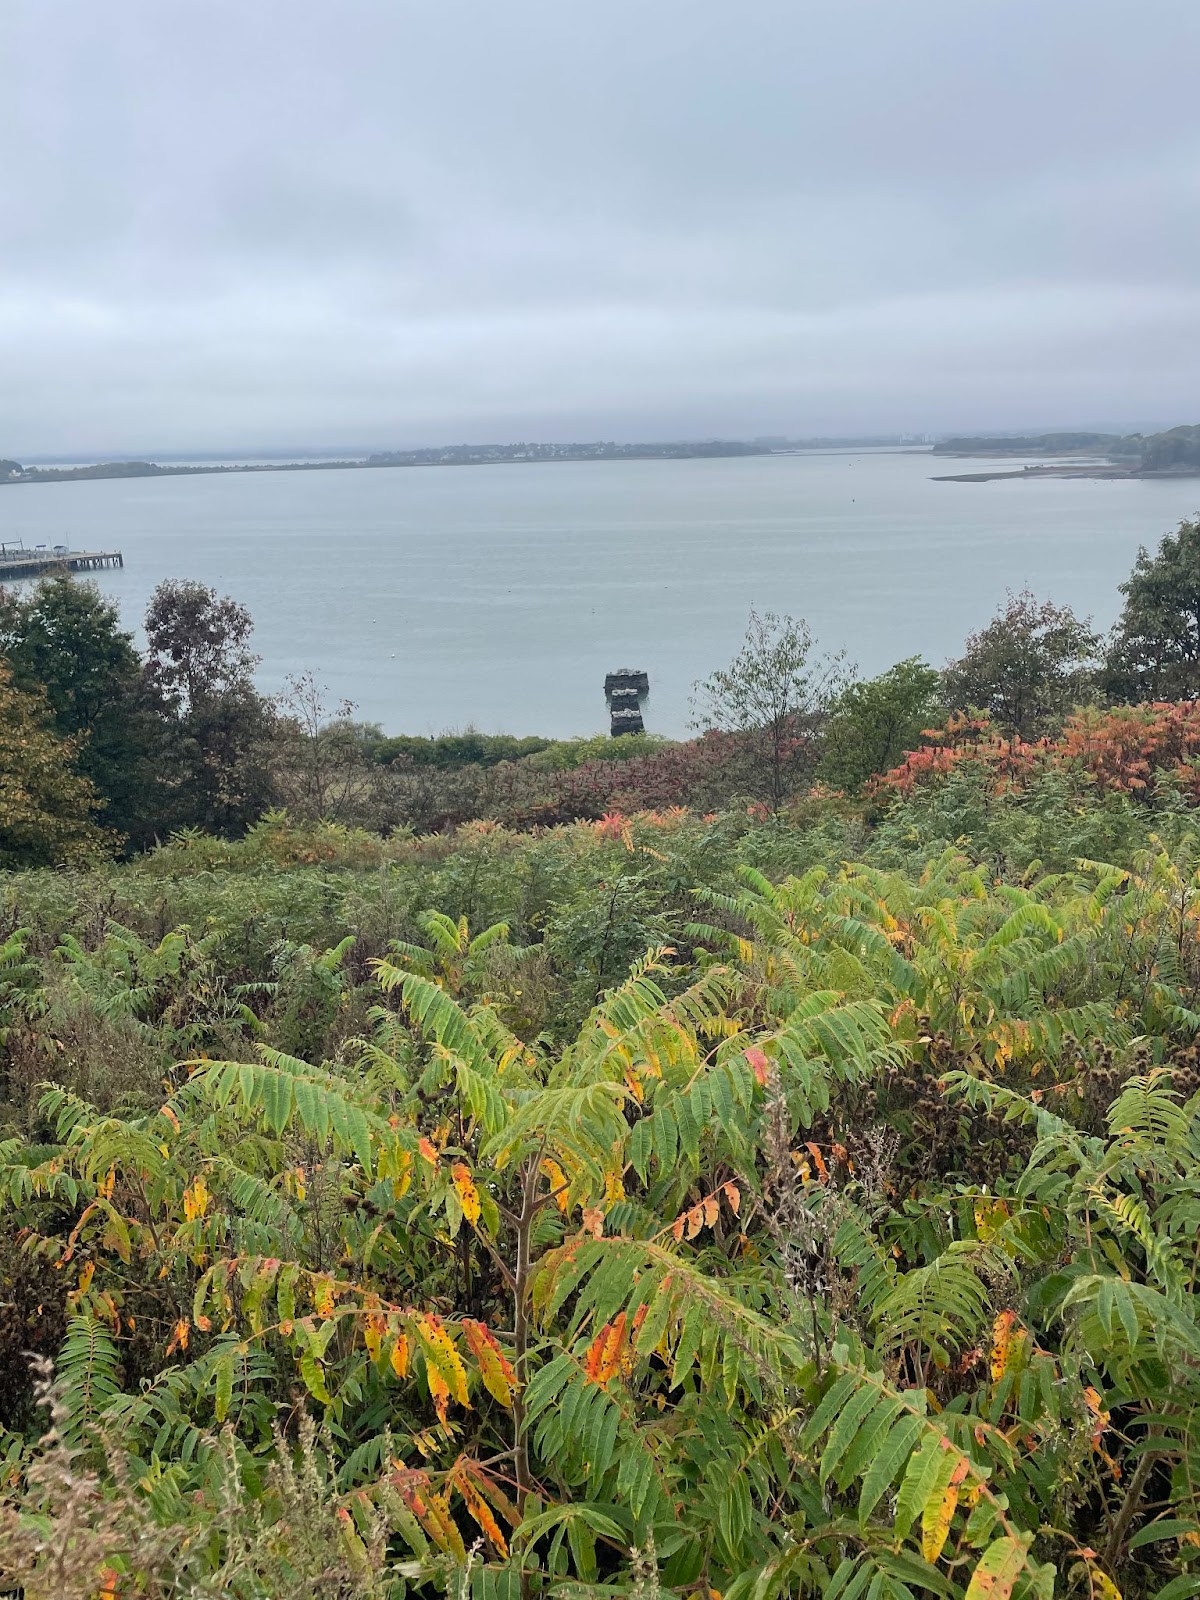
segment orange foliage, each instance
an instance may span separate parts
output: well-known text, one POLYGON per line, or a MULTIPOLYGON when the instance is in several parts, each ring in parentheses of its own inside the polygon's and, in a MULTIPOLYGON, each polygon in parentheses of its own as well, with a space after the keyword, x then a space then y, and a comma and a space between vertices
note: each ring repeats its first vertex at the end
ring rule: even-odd
POLYGON ((1001 736, 986 718, 957 714, 941 729, 924 731, 925 744, 908 754, 899 766, 873 780, 873 793, 905 796, 968 763, 987 771, 996 792, 1022 788, 1040 773, 1056 770, 1074 772, 1101 791, 1138 795, 1152 788, 1155 773, 1166 773, 1179 782, 1193 804, 1200 804, 1200 700, 1081 710, 1070 716, 1058 737, 1029 741, 1001 736))

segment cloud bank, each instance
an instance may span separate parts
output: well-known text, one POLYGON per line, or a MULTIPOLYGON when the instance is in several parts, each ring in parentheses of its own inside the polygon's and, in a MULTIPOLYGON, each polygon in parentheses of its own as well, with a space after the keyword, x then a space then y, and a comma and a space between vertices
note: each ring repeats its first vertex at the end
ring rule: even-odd
POLYGON ((421 444, 452 440, 879 431, 1046 425, 1158 426, 1200 417, 1200 125, 1193 106, 1200 10, 1169 0, 1054 0, 823 0, 606 0, 605 4, 275 0, 12 0, 0 65, 0 455, 421 444))

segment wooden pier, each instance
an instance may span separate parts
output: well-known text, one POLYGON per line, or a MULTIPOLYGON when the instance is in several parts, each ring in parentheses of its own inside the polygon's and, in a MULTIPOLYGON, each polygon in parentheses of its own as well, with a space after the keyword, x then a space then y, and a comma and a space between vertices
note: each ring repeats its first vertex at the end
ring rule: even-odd
POLYGON ((62 548, 28 549, 0 545, 0 581, 45 575, 60 572, 81 572, 123 567, 123 554, 119 551, 72 551, 62 548))

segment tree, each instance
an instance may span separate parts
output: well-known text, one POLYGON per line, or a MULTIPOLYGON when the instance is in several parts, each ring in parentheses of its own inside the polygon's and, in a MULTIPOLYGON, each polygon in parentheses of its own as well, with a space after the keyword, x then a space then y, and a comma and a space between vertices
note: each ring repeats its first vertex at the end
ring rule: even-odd
POLYGON ((169 768, 173 794, 169 816, 172 826, 198 826, 220 834, 238 834, 262 815, 272 800, 269 743, 273 721, 271 704, 256 691, 252 676, 258 660, 247 644, 253 625, 249 612, 237 602, 197 582, 168 581, 157 587, 144 622, 149 649, 145 671, 147 683, 160 694, 172 720, 169 768))
POLYGON ((202 701, 252 687, 254 670, 260 661, 247 644, 254 625, 249 610, 228 596, 219 598, 214 590, 196 581, 169 580, 157 586, 144 620, 148 644, 147 674, 168 700, 177 704, 186 713, 202 701))
POLYGON ((147 687, 132 636, 121 628, 116 605, 102 597, 96 586, 63 574, 45 580, 23 597, 0 591, 0 654, 8 657, 17 687, 43 691, 52 713, 55 731, 63 738, 80 738, 77 769, 94 784, 101 801, 100 821, 139 848, 152 840, 162 799, 157 766, 166 727, 157 698, 147 687))
POLYGON ((849 791, 858 790, 871 777, 891 770, 920 740, 920 735, 936 717, 940 706, 941 675, 918 657, 909 657, 874 679, 848 684, 835 704, 826 733, 820 776, 831 786, 849 791))
POLYGON ((1163 536, 1155 556, 1142 546, 1129 578, 1119 588, 1126 602, 1109 644, 1104 684, 1111 696, 1125 701, 1200 699, 1200 518, 1181 522, 1176 533, 1163 536))
POLYGON ((1102 642, 1088 620, 1080 620, 1069 607, 1059 607, 1048 601, 1039 602, 1027 588, 1017 594, 1009 593, 1006 604, 986 628, 968 637, 963 657, 949 664, 943 674, 943 698, 950 709, 987 711, 998 728, 1027 740, 1041 736, 1094 694, 1096 656, 1102 642))
POLYGON ((83 861, 101 854, 110 840, 92 819, 100 801, 92 783, 76 769, 81 741, 60 739, 53 730, 50 708, 42 692, 18 688, 8 664, 0 659, 0 868, 45 867, 83 861))
POLYGON ((379 821, 381 790, 387 786, 388 774, 372 756, 382 736, 377 728, 354 721, 354 704, 344 700, 331 712, 312 673, 291 677, 279 702, 273 746, 274 787, 277 800, 297 819, 365 823, 379 821))
POLYGON ((749 782, 776 811, 800 783, 814 774, 820 754, 820 734, 832 707, 850 679, 843 653, 814 659, 814 641, 805 621, 767 611, 761 615, 752 609, 743 646, 729 666, 695 686, 693 726, 701 730, 714 729, 736 735, 749 782))

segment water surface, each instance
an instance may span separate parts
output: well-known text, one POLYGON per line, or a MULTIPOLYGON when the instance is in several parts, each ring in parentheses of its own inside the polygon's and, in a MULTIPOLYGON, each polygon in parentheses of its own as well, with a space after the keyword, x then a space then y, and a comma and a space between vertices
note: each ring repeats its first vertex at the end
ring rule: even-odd
POLYGON ((603 676, 616 666, 645 667, 651 678, 647 726, 674 735, 687 730, 689 687, 735 652, 751 605, 803 615, 825 648, 843 648, 867 675, 918 652, 938 666, 1021 585, 1110 624, 1136 551, 1200 509, 1200 483, 1187 480, 934 483, 929 475, 949 468, 925 454, 859 452, 681 461, 593 462, 90 481, 0 488, 0 537, 124 551, 125 569, 96 575, 133 627, 156 585, 165 577, 196 578, 240 599, 254 614, 263 688, 275 693, 289 674, 311 669, 333 700, 347 698, 389 731, 427 733, 466 727, 561 736, 604 728, 603 676))

